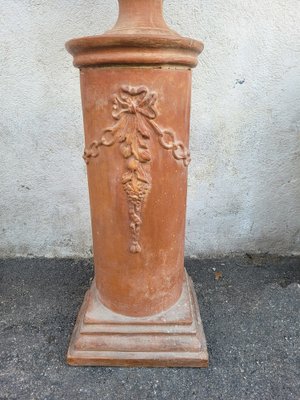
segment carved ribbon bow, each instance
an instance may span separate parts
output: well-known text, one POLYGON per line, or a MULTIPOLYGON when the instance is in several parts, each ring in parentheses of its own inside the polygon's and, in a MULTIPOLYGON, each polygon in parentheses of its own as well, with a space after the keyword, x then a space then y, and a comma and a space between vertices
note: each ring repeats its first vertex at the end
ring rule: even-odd
POLYGON ((88 165, 90 159, 99 155, 99 149, 101 145, 110 146, 117 142, 120 142, 120 150, 122 155, 127 161, 127 170, 122 176, 122 183, 128 199, 129 209, 130 226, 132 239, 130 249, 131 253, 137 253, 141 251, 141 246, 139 242, 142 208, 151 189, 151 177, 150 168, 151 154, 147 144, 153 133, 158 136, 158 140, 162 147, 171 151, 176 160, 182 160, 186 167, 190 161, 190 155, 189 150, 185 147, 181 141, 177 140, 173 131, 169 130, 161 130, 154 121, 157 115, 155 108, 157 97, 156 93, 150 91, 144 86, 134 87, 122 85, 119 95, 114 95, 112 115, 114 119, 118 121, 115 125, 110 128, 104 130, 100 139, 92 142, 89 147, 85 149, 83 157, 88 165))

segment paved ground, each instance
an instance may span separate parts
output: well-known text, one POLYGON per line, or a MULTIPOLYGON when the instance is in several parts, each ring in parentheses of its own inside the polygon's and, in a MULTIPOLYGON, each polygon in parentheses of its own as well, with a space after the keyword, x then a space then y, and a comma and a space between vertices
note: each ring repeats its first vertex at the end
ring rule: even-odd
POLYGON ((64 361, 69 339, 77 312, 92 275, 92 263, 86 260, 24 259, 4 260, 0 261, 0 298, 1 302, 0 319, 0 399, 33 399, 44 400, 49 399, 146 400, 155 399, 256 400, 300 400, 299 354, 300 258, 262 258, 246 256, 240 258, 212 260, 186 260, 186 266, 195 283, 210 354, 210 365, 208 369, 172 369, 80 368, 67 366, 64 361))

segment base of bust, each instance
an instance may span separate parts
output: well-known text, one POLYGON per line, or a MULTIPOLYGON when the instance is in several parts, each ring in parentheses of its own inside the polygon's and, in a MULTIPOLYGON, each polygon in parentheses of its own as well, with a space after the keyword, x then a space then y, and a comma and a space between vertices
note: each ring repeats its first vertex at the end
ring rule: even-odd
POLYGON ((72 335, 67 356, 67 363, 74 366, 118 366, 173 367, 208 367, 208 356, 205 338, 197 300, 192 281, 186 273, 181 297, 173 307, 162 313, 146 317, 128 317, 113 312, 106 308, 99 300, 94 282, 86 294, 72 335))

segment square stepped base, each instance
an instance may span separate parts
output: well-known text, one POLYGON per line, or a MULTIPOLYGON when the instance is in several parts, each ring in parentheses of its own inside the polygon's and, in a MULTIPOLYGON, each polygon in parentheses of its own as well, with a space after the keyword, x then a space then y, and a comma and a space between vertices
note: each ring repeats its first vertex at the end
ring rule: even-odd
POLYGON ((164 367, 208 367, 208 356, 205 337, 202 324, 197 300, 192 281, 186 273, 181 297, 175 305, 166 311, 152 316, 144 317, 129 317, 115 313, 106 308, 99 300, 94 282, 86 294, 78 316, 77 321, 71 339, 67 356, 67 363, 74 366, 125 366, 164 367))

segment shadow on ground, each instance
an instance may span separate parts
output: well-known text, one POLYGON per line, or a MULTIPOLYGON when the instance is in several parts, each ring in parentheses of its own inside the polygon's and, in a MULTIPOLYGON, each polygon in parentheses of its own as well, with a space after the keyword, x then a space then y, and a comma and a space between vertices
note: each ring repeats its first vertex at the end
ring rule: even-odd
POLYGON ((92 262, 88 260, 26 259, 1 260, 0 265, 0 400, 9 399, 40 399, 136 400, 161 399, 250 400, 299 400, 299 356, 300 258, 255 257, 250 256, 210 260, 186 260, 186 267, 194 282, 199 302, 210 355, 210 365, 208 369, 181 368, 165 369, 136 368, 70 367, 65 364, 65 356, 77 313, 92 276, 92 262))

